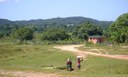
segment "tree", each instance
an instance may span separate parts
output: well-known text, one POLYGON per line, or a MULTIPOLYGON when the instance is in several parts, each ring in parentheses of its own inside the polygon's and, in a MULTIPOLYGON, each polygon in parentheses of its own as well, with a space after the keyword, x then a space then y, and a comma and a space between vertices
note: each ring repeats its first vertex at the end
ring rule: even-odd
POLYGON ((26 40, 32 40, 33 38, 33 32, 30 28, 22 27, 18 29, 14 32, 13 36, 15 36, 13 37, 21 41, 26 40))
POLYGON ((68 33, 67 35, 66 32, 64 30, 60 29, 48 29, 43 33, 42 40, 44 40, 55 41, 68 39, 69 37, 68 33))
POLYGON ((2 32, 0 32, 0 37, 1 39, 4 35, 4 33, 2 32))
POLYGON ((89 23, 84 23, 79 26, 78 26, 74 29, 73 34, 72 32, 73 37, 78 37, 80 39, 87 39, 89 37, 87 36, 94 35, 102 35, 102 28, 93 24, 88 22, 89 23))
POLYGON ((109 40, 113 42, 122 43, 128 43, 128 13, 124 14, 118 17, 116 21, 111 24, 108 29, 109 35, 109 40))

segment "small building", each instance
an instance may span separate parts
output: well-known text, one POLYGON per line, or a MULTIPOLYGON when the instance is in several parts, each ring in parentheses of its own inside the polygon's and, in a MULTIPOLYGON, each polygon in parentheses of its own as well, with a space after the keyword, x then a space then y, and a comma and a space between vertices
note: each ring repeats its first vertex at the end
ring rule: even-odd
POLYGON ((94 43, 95 44, 99 43, 103 43, 105 41, 103 36, 89 36, 88 39, 88 41, 94 43))

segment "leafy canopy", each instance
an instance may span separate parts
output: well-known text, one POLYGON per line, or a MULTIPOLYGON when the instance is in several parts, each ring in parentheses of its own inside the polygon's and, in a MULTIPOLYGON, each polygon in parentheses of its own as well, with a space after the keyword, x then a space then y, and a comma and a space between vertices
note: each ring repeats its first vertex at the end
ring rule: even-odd
POLYGON ((84 23, 79 26, 75 28, 72 34, 74 37, 78 37, 80 39, 87 39, 89 37, 87 36, 94 35, 102 35, 102 28, 93 24, 88 22, 89 23, 84 23))
POLYGON ((42 40, 54 41, 63 40, 70 38, 68 37, 70 36, 66 33, 67 32, 61 29, 48 29, 43 33, 42 40))
POLYGON ((108 30, 109 32, 110 41, 120 43, 128 43, 128 13, 126 13, 122 15, 117 18, 117 20, 110 25, 108 30))
POLYGON ((22 27, 18 29, 14 32, 13 36, 15 36, 13 37, 21 41, 26 40, 32 40, 33 38, 33 32, 30 28, 22 27))

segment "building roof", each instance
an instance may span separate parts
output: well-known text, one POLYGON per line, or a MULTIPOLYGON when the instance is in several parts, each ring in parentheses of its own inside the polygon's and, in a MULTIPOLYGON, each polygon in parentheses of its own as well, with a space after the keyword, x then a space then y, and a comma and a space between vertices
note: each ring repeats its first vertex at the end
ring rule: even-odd
POLYGON ((94 36, 90 36, 87 38, 103 38, 103 36, 95 35, 94 36))

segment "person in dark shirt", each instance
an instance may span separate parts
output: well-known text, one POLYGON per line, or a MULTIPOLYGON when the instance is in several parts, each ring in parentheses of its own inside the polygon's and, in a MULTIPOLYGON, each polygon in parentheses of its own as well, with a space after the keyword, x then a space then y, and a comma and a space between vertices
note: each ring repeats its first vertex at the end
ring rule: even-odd
POLYGON ((72 62, 69 57, 67 60, 67 64, 66 62, 67 66, 67 70, 71 71, 72 69, 72 62))

